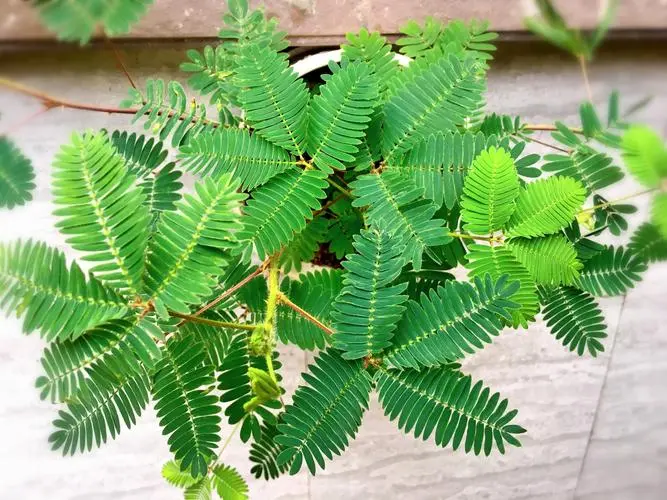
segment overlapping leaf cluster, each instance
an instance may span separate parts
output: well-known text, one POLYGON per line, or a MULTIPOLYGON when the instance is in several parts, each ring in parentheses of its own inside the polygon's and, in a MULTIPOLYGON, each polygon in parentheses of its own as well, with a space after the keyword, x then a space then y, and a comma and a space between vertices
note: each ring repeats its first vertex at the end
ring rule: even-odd
POLYGON ((81 257, 81 263, 67 261, 62 251, 32 240, 0 245, 0 307, 23 316, 25 332, 38 331, 48 341, 37 385, 43 397, 62 404, 50 442, 66 453, 89 450, 134 424, 151 399, 174 459, 163 467, 163 475, 189 498, 246 498, 248 487, 237 472, 219 461, 221 438, 231 424, 249 444, 253 475, 269 479, 307 467, 312 474, 345 450, 356 435, 374 392, 388 418, 407 434, 479 455, 518 446, 523 432, 507 399, 462 371, 459 361, 491 344, 506 326, 527 327, 541 313, 557 340, 580 355, 602 352, 607 329, 595 296, 626 294, 652 262, 666 258, 664 208, 665 146, 655 134, 643 128, 624 129, 615 106, 605 127, 590 104, 581 107, 582 130, 557 124, 554 138, 569 149, 565 155, 526 154, 531 131, 518 119, 484 112, 485 77, 496 36, 479 23, 408 23, 397 46, 413 61, 401 67, 383 36, 363 30, 348 36, 340 63, 331 63, 316 92, 291 68, 277 25, 241 0, 231 0, 221 45, 190 53, 183 69, 191 73, 190 86, 218 107, 216 120, 176 82, 148 81, 145 92, 133 88, 126 104, 140 109, 136 115, 157 138, 123 132, 76 133, 56 157, 52 183, 58 228, 81 257), (631 207, 607 200, 599 191, 619 181, 623 172, 600 146, 621 147, 629 171, 655 196, 652 223, 641 226, 627 247, 606 247, 593 239, 603 232, 625 232, 631 207), (319 351, 287 405, 276 345, 280 342, 319 351), (191 193, 181 195, 181 170, 198 178, 191 193), (456 282, 451 271, 463 264, 469 280, 456 282), (331 264, 330 269, 304 270, 310 262, 331 264), (163 140, 176 150, 171 162, 163 140))

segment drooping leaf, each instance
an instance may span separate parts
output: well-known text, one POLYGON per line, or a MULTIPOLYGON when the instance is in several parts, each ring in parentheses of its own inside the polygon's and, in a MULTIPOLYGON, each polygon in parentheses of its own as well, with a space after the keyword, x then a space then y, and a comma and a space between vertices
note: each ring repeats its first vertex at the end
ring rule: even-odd
POLYGON ((642 273, 646 271, 647 267, 646 261, 622 247, 615 248, 609 245, 602 253, 595 256, 586 262, 577 283, 578 287, 596 296, 611 296, 624 294, 642 279, 642 273))
POLYGON ((667 260, 667 239, 663 236, 655 225, 648 223, 643 223, 632 236, 628 249, 631 254, 638 258, 650 263, 660 261, 667 260))
POLYGON ((35 188, 34 180, 35 176, 33 167, 29 159, 23 155, 13 142, 6 137, 0 135, 0 208, 8 207, 10 210, 16 206, 24 204, 32 199, 32 192, 35 188))

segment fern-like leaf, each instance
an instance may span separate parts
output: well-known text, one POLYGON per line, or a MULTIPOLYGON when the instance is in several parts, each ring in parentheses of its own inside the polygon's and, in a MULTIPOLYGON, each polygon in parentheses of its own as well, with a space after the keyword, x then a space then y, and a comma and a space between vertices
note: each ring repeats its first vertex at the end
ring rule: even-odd
POLYGON ((268 47, 260 47, 256 45, 250 45, 243 51, 238 64, 237 83, 240 89, 240 101, 245 112, 247 121, 255 131, 267 140, 298 155, 302 155, 305 150, 305 143, 308 119, 307 108, 309 94, 304 83, 289 65, 286 54, 279 53, 268 47))
POLYGON ((546 179, 541 179, 526 185, 521 191, 516 201, 516 210, 508 222, 505 234, 512 237, 516 236, 529 237, 541 236, 557 232, 570 224, 586 199, 586 190, 580 182, 566 177, 553 176, 546 179))
POLYGON ((139 90, 132 87, 129 91, 129 98, 121 102, 121 108, 130 108, 134 106, 138 108, 132 122, 145 119, 144 128, 159 136, 160 141, 165 141, 171 134, 171 146, 176 147, 187 143, 189 139, 206 130, 210 130, 219 123, 207 118, 206 107, 193 101, 189 100, 182 85, 175 81, 169 81, 166 85, 162 79, 148 79, 146 83, 146 91, 145 95, 139 90))
POLYGON ((628 249, 631 254, 640 259, 650 263, 667 260, 667 239, 663 236, 655 225, 648 223, 643 223, 632 236, 628 249))
POLYGON ((436 445, 443 447, 450 445, 455 450, 462 446, 466 453, 473 452, 477 455, 483 453, 488 456, 495 448, 504 455, 506 445, 521 446, 516 435, 526 432, 521 426, 512 423, 517 414, 517 410, 508 410, 508 399, 500 399, 499 393, 492 393, 488 387, 484 387, 482 381, 473 384, 470 377, 450 368, 436 368, 422 371, 408 370, 399 371, 382 369, 377 373, 377 383, 380 402, 386 414, 392 421, 398 419, 398 427, 407 433, 412 432, 416 438, 427 439, 433 434, 436 445))
POLYGON ((143 191, 145 198, 144 204, 147 206, 152 217, 152 221, 153 227, 158 221, 162 213, 176 210, 177 206, 177 202, 181 200, 181 196, 180 191, 183 185, 180 181, 182 174, 179 170, 175 170, 175 163, 170 163, 160 169, 156 174, 148 174, 141 183, 140 186, 143 191))
POLYGON ((19 149, 6 137, 0 135, 0 208, 8 207, 10 210, 16 206, 24 204, 32 199, 32 192, 35 188, 34 180, 35 176, 33 167, 29 159, 23 155, 19 149))
POLYGON ((478 63, 472 58, 462 59, 452 55, 442 57, 414 80, 389 98, 384 107, 385 114, 383 148, 384 158, 389 159, 406 152, 420 141, 436 131, 452 131, 464 124, 466 117, 474 113, 481 106, 484 83, 477 77, 478 63))
POLYGON ((123 376, 115 374, 102 365, 99 365, 91 372, 89 382, 78 391, 75 398, 68 403, 67 410, 60 410, 58 419, 53 422, 56 429, 48 438, 54 450, 62 449, 63 455, 74 454, 77 450, 81 452, 90 451, 94 444, 97 448, 107 441, 107 437, 115 438, 121 431, 121 420, 128 429, 136 423, 136 419, 146 407, 150 398, 149 393, 150 381, 146 371, 123 376))
POLYGON ((580 146, 567 155, 559 155, 551 154, 544 157, 545 162, 542 168, 545 172, 552 172, 578 180, 584 185, 589 194, 594 193, 619 181, 625 176, 619 167, 615 165, 613 159, 604 153, 597 152, 587 147, 580 146))
POLYGON ((278 435, 278 431, 275 425, 263 425, 261 432, 261 439, 252 443, 250 450, 249 458, 253 465, 250 472, 258 479, 263 477, 266 480, 275 479, 287 471, 289 464, 278 465, 277 458, 283 448, 279 444, 275 443, 274 438, 278 435))
POLYGON ((475 244, 469 246, 469 251, 467 255, 468 263, 466 267, 469 271, 469 276, 481 278, 488 274, 495 280, 505 275, 509 275, 513 280, 517 280, 520 284, 520 288, 509 298, 520 305, 520 309, 511 311, 512 319, 511 324, 515 327, 521 326, 527 327, 529 321, 532 321, 539 310, 539 300, 533 276, 529 272, 513 255, 509 249, 502 247, 494 247, 475 244))
POLYGON ((343 351, 342 355, 343 359, 356 359, 380 353, 390 345, 394 330, 405 309, 403 303, 408 299, 404 293, 408 283, 395 283, 403 265, 401 257, 403 249, 394 243, 388 234, 374 230, 368 230, 355 237, 354 247, 357 253, 349 255, 343 265, 346 270, 344 277, 344 287, 336 299, 332 315, 334 332, 333 343, 334 347, 343 351))
POLYGON ((368 65, 357 62, 348 64, 336 70, 319 89, 320 93, 311 100, 308 113, 307 151, 312 159, 312 163, 330 175, 335 169, 344 170, 346 166, 355 160, 378 99, 378 80, 368 65))
POLYGON ((252 198, 244 208, 245 222, 243 230, 239 232, 239 239, 246 240, 249 244, 254 245, 261 259, 276 252, 281 246, 290 242, 294 237, 294 233, 303 230, 306 225, 306 221, 312 218, 312 211, 320 207, 320 200, 325 197, 326 175, 321 171, 312 169, 301 171, 294 168, 287 170, 281 175, 275 177, 254 192, 252 198))
POLYGON ((291 242, 285 246, 280 257, 279 262, 285 273, 289 273, 293 269, 300 273, 303 263, 311 262, 320 247, 320 244, 326 241, 329 223, 329 219, 319 215, 308 222, 303 230, 296 234, 291 242))
POLYGON ((141 320, 137 317, 133 319, 113 320, 91 329, 75 340, 54 343, 45 349, 41 361, 45 374, 37 379, 36 386, 40 391, 42 400, 50 396, 51 402, 64 401, 76 393, 82 385, 86 385, 90 372, 101 364, 118 374, 140 373, 145 367, 153 368, 161 355, 155 341, 161 334, 153 324, 146 320, 141 320))
POLYGON ((558 285, 562 284, 569 285, 574 283, 579 276, 579 272, 583 266, 577 259, 577 252, 573 244, 561 235, 551 235, 543 238, 516 238, 509 241, 507 246, 518 261, 526 267, 537 284, 544 285, 558 285))
POLYGON ((650 127, 635 125, 625 132, 622 141, 623 157, 625 164, 636 180, 646 187, 651 188, 659 187, 662 178, 667 176, 667 151, 661 138, 650 127))
POLYGON ((163 356, 157 367, 153 383, 153 394, 156 401, 155 408, 164 434, 169 434, 169 445, 183 471, 189 470, 193 477, 205 475, 220 438, 220 421, 218 399, 215 395, 207 393, 207 389, 214 384, 213 366, 208 363, 202 344, 194 343, 187 337, 182 339, 172 338, 163 350, 163 356))
POLYGON ((651 222, 658 230, 663 239, 667 239, 667 193, 663 192, 656 194, 653 200, 651 210, 651 222))
POLYGON ((123 317, 128 311, 127 301, 92 277, 88 281, 76 262, 68 268, 64 253, 43 243, 17 241, 11 244, 0 244, 0 307, 9 312, 15 310, 24 316, 24 332, 40 330, 43 337, 48 340, 73 340, 90 328, 111 319, 123 317))
POLYGON ((217 492, 221 499, 228 500, 246 500, 248 497, 248 485, 238 472, 234 468, 224 465, 218 465, 213 470, 213 474, 212 478, 217 492))
POLYGON ((482 152, 474 161, 465 181, 461 203, 461 216, 464 223, 464 229, 470 232, 480 234, 490 234, 501 228, 509 219, 516 208, 515 201, 519 193, 519 178, 511 156, 505 150, 492 147, 482 152))
MULTIPOLYGON (((291 301, 311 314, 324 324, 331 324, 332 305, 343 287, 343 274, 341 270, 327 269, 329 270, 320 270, 299 275, 298 281, 285 278, 280 286, 291 301)), ((279 338, 286 343, 293 343, 306 350, 322 349, 328 344, 329 339, 326 333, 292 309, 282 304, 277 308, 276 319, 276 327, 279 338)))
POLYGON ((226 264, 225 254, 236 247, 235 233, 240 227, 235 210, 246 195, 236 192, 237 185, 233 183, 228 175, 223 175, 217 181, 209 177, 195 186, 197 197, 189 196, 178 204, 178 212, 165 212, 161 218, 150 246, 145 278, 146 289, 158 312, 165 317, 167 307, 184 314, 189 312, 188 304, 199 303, 201 297, 208 296, 215 283, 212 276, 226 264))
POLYGON ((381 92, 384 93, 387 89, 388 82, 398 74, 400 69, 398 63, 395 59, 390 45, 385 38, 377 32, 369 32, 363 27, 357 34, 349 33, 345 36, 348 42, 341 47, 343 52, 344 57, 351 61, 358 61, 363 62, 370 66, 377 77, 381 92))
POLYGON ((184 500, 212 500, 212 482, 210 477, 204 477, 194 484, 186 488, 184 492, 184 500))
POLYGON ((211 175, 215 177, 225 173, 231 174, 234 179, 239 182, 244 190, 250 190, 264 183, 290 166, 295 166, 295 161, 287 152, 256 134, 251 134, 245 129, 218 129, 210 134, 200 134, 192 139, 181 148, 179 156, 184 168, 202 176, 211 175))
POLYGON ((345 361, 334 351, 329 350, 320 354, 309 368, 309 372, 302 375, 308 386, 299 386, 294 395, 292 405, 288 405, 283 415, 283 421, 278 426, 279 434, 274 441, 285 448, 277 458, 278 466, 290 463, 290 474, 297 474, 305 460, 311 474, 315 474, 317 467, 324 468, 325 460, 341 453, 347 446, 350 438, 354 438, 361 423, 364 411, 368 408, 371 380, 361 361, 345 361))
POLYGON ((67 242, 75 249, 86 253, 82 259, 96 262, 91 271, 106 282, 135 296, 141 289, 141 279, 144 269, 144 252, 148 238, 149 213, 141 189, 135 186, 135 177, 129 174, 123 157, 119 155, 104 133, 83 135, 73 134, 70 143, 62 147, 55 161, 52 186, 55 204, 59 207, 53 213, 61 219, 56 224, 62 233, 68 236, 67 242))
POLYGON ((473 161, 491 142, 481 133, 474 134, 470 132, 461 133, 457 131, 442 133, 438 132, 430 135, 405 154, 394 161, 389 161, 384 169, 390 171, 397 171, 411 178, 416 185, 424 189, 424 196, 434 201, 439 208, 444 204, 450 209, 458 202, 463 190, 464 180, 473 161))
POLYGON ((512 311, 519 306, 510 299, 517 291, 519 283, 515 281, 510 282, 507 275, 495 281, 487 274, 484 279, 474 278, 474 285, 462 282, 448 282, 434 290, 430 290, 428 295, 422 295, 419 303, 410 300, 407 310, 399 324, 393 342, 393 347, 387 351, 384 358, 391 366, 405 368, 433 367, 453 362, 491 342, 493 337, 498 335, 503 326, 501 318, 510 321, 512 311))
POLYGON ((603 314, 592 296, 586 292, 572 287, 558 287, 547 296, 543 309, 544 318, 550 328, 553 335, 566 347, 582 356, 586 350, 594 357, 600 352, 604 352, 604 347, 601 341, 607 337, 603 314))
POLYGON ((110 140, 117 152, 125 158, 128 171, 137 177, 142 178, 161 167, 169 154, 161 141, 157 141, 153 138, 148 138, 144 135, 115 130, 111 133, 110 140))
POLYGON ((170 484, 179 488, 187 488, 197 483, 197 479, 192 477, 190 473, 182 470, 181 466, 176 460, 170 460, 163 465, 161 472, 164 479, 170 484))
POLYGON ((396 172, 384 172, 380 174, 368 174, 361 176, 350 185, 355 198, 352 204, 356 207, 369 206, 367 218, 371 225, 394 236, 397 243, 405 245, 404 258, 417 270, 421 269, 423 252, 429 247, 448 244, 451 240, 443 220, 433 218, 437 208, 433 202, 423 199, 423 190, 396 172))
POLYGON ((636 256, 622 246, 616 248, 609 246, 604 251, 587 261, 580 275, 577 286, 595 296, 611 296, 624 294, 642 279, 642 273, 646 271, 647 267, 646 261, 636 256))

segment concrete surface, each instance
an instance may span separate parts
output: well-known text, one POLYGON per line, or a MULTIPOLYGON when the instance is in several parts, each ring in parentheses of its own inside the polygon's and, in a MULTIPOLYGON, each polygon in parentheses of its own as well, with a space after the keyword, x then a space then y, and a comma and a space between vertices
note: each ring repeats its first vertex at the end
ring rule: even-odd
MULTIPOLYGON (((315 477, 284 477, 272 484, 250 479, 246 450, 237 440, 225 451, 224 460, 239 468, 249 481, 253 499, 306 499, 354 498, 375 499, 598 499, 662 499, 667 488, 667 327, 661 319, 667 264, 653 266, 643 282, 627 297, 602 300, 609 331, 605 353, 596 359, 572 355, 556 342, 540 322, 527 331, 507 331, 493 344, 465 362, 466 369, 506 395, 519 410, 518 422, 529 430, 522 448, 485 459, 451 452, 402 435, 384 417, 375 402, 366 417, 358 437, 344 455, 315 477)), ((93 453, 64 458, 50 451, 46 441, 56 409, 40 401, 33 382, 40 372, 39 359, 43 343, 37 336, 23 336, 16 320, 0 319, 0 499, 142 499, 177 499, 180 494, 161 480, 160 467, 170 457, 152 410, 148 410, 135 428, 93 453)), ((25 127, 14 126, 39 108, 33 99, 0 90, 0 133, 8 133, 33 161, 38 172, 36 200, 12 213, 0 211, 0 241, 32 236, 63 247, 63 238, 54 231, 49 190, 50 163, 55 152, 74 129, 127 127, 129 117, 54 109, 25 127)), ((572 123, 584 91, 576 64, 565 57, 536 47, 503 48, 492 72, 489 88, 489 109, 523 116, 532 123, 544 123, 559 118, 572 123)), ((16 54, 0 56, 0 74, 72 100, 115 106, 125 94, 126 83, 108 53, 83 51, 74 53, 16 54)), ((607 50, 590 69, 595 101, 604 103, 611 88, 619 88, 626 104, 653 94, 653 104, 638 117, 667 133, 667 55, 663 46, 607 50)), ((128 66, 138 83, 151 76, 174 78, 182 51, 149 48, 128 54, 128 66)), ((294 388, 308 357, 299 351, 283 349, 287 387, 294 388)), ((611 190, 610 195, 637 190, 631 180, 611 190)), ((646 214, 647 203, 639 199, 640 213, 631 219, 634 227, 646 214)))

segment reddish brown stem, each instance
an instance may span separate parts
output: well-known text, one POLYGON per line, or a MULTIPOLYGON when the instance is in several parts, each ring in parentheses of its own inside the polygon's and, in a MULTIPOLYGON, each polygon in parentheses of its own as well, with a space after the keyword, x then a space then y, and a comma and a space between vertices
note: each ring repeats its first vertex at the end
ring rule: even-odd
POLYGON ((279 303, 291 308, 300 315, 315 325, 329 335, 333 334, 335 332, 333 330, 324 324, 310 313, 299 306, 295 304, 285 295, 280 291, 277 298, 279 303))

